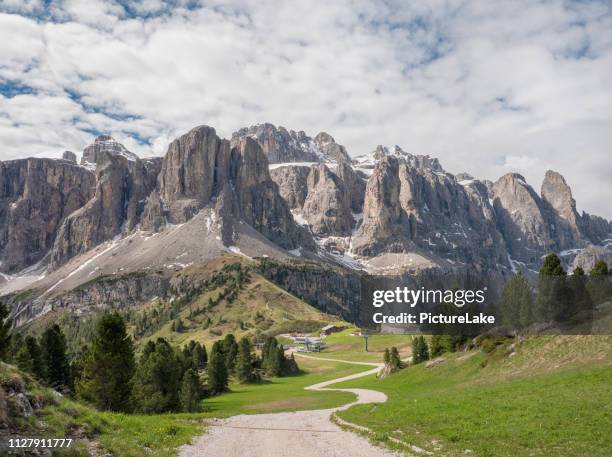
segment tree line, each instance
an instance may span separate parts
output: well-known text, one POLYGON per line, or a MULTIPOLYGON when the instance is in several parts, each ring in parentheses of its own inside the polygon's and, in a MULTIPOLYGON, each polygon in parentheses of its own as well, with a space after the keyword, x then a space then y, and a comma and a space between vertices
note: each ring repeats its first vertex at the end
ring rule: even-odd
MULTIPOLYGON (((559 257, 553 253, 546 257, 538 274, 537 286, 533 287, 523 273, 518 272, 506 283, 502 291, 498 312, 501 324, 512 331, 520 331, 536 324, 555 323, 571 327, 577 324, 588 324, 592 322, 594 307, 612 296, 612 291, 608 264, 602 260, 597 261, 587 275, 582 267, 575 267, 570 275, 566 272, 559 257)), ((582 325, 582 331, 588 333, 588 328, 582 325)))
POLYGON ((230 378, 240 383, 258 382, 265 376, 283 376, 299 371, 293 356, 286 357, 283 348, 274 337, 267 338, 261 346, 261 356, 257 356, 253 342, 246 336, 237 341, 232 333, 213 344, 209 354, 205 346, 195 341, 191 341, 178 350, 163 338, 147 342, 137 360, 132 339, 127 332, 124 319, 116 312, 104 314, 97 320, 91 341, 82 347, 77 356, 70 360, 67 351, 66 337, 58 324, 46 328, 39 338, 29 335, 24 338, 18 333, 11 333, 11 323, 6 305, 0 303, 0 359, 16 364, 20 369, 31 374, 41 383, 93 405, 100 410, 149 413, 158 413, 184 411, 189 412, 199 411, 202 398, 227 392, 230 378))

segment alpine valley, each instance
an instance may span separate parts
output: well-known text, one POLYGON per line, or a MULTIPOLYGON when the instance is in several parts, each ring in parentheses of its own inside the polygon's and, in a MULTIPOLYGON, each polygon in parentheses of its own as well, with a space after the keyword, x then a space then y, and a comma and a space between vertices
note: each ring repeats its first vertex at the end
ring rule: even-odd
POLYGON ((202 267, 226 260, 255 266, 262 290, 278 293, 353 322, 358 322, 359 280, 365 275, 412 274, 423 271, 485 271, 507 276, 516 271, 538 270, 544 255, 555 251, 569 268, 580 264, 587 271, 597 259, 612 260, 612 224, 603 218, 577 211, 570 187, 560 173, 546 170, 539 193, 519 174, 509 173, 492 182, 475 178, 466 173, 454 175, 445 171, 437 159, 406 152, 399 147, 378 146, 368 156, 354 157, 327 132, 313 136, 265 123, 235 131, 230 140, 220 138, 212 127, 198 126, 171 142, 164 157, 141 158, 108 136, 100 136, 83 151, 78 163, 76 154, 66 151, 61 159, 30 158, 0 162, 0 291, 18 327, 43 316, 66 312, 77 318, 101 309, 143 306, 164 299, 177 301, 202 288, 202 267))

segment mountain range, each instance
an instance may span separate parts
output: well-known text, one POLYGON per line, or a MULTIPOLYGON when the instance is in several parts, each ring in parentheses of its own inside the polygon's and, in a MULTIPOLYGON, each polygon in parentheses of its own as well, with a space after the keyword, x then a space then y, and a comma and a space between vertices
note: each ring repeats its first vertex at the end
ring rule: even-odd
POLYGON ((494 182, 479 180, 466 173, 454 175, 445 171, 438 159, 406 152, 399 147, 377 146, 371 154, 352 158, 346 148, 325 132, 313 136, 265 123, 235 131, 230 140, 219 137, 213 128, 200 125, 171 142, 164 157, 140 158, 109 136, 101 135, 83 151, 79 163, 75 154, 67 150, 61 159, 30 158, 0 162, 0 293, 10 298, 17 321, 24 322, 52 307, 56 297, 97 277, 147 271, 179 271, 192 263, 209 260, 228 253, 288 262, 307 261, 350 273, 381 275, 415 273, 425 269, 494 271, 504 274, 520 270, 538 270, 542 257, 551 252, 558 253, 568 268, 578 264, 588 269, 597 258, 612 259, 612 222, 577 210, 570 187, 558 172, 546 171, 539 194, 517 173, 508 173, 494 182))

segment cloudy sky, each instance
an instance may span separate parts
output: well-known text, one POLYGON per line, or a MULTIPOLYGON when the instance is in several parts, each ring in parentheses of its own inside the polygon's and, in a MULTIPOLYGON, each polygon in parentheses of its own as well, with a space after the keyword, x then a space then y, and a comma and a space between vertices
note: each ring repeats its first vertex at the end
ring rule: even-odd
POLYGON ((171 139, 199 124, 212 125, 222 137, 243 126, 267 121, 314 135, 324 129, 356 155, 367 153, 378 144, 399 145, 409 152, 437 156, 449 172, 467 171, 480 178, 494 179, 510 171, 520 171, 537 190, 546 168, 561 172, 572 187, 580 209, 612 218, 612 8, 610 1, 432 0, 426 2, 341 0, 275 1, 78 1, 0 0, 0 160, 31 156, 56 156, 66 149, 79 151, 99 133, 110 133, 136 153, 162 155, 171 139))

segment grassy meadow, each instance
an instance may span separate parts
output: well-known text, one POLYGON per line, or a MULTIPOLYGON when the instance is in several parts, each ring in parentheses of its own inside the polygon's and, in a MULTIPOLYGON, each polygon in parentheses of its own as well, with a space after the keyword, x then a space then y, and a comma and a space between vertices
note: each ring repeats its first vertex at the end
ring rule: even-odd
POLYGON ((470 455, 484 457, 524 456, 561 457, 575 456, 602 457, 612 455, 612 375, 612 337, 598 336, 531 337, 516 348, 513 357, 503 348, 490 355, 477 351, 445 355, 443 363, 430 368, 423 364, 409 367, 383 380, 370 376, 336 385, 332 387, 362 387, 386 392, 389 402, 378 405, 358 405, 337 414, 341 419, 371 428, 375 432, 374 438, 396 448, 397 444, 390 441, 392 437, 442 456, 470 455))

